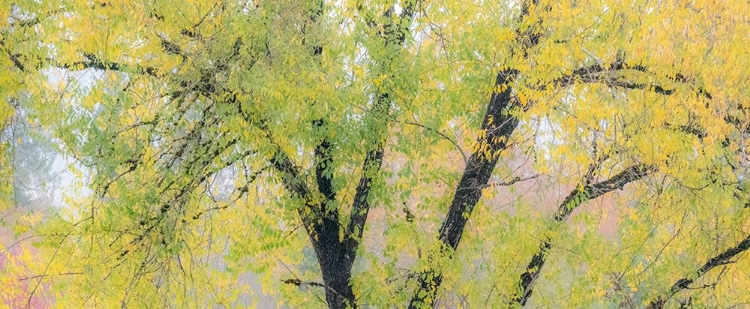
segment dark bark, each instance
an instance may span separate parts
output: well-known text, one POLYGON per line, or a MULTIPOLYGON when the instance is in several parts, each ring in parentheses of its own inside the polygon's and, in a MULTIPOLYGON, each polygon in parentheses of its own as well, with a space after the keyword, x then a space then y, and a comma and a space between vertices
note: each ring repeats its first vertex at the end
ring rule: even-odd
MULTIPOLYGON (((431 259, 446 257, 451 258, 458 246, 464 229, 469 218, 481 195, 481 190, 486 187, 489 179, 498 161, 498 153, 507 148, 507 142, 518 124, 518 118, 511 111, 522 108, 511 98, 513 82, 519 73, 514 69, 510 68, 499 72, 494 85, 498 90, 491 95, 482 125, 484 136, 478 140, 479 145, 486 145, 473 153, 467 163, 463 174, 456 189, 447 215, 440 229, 438 239, 441 247, 436 256, 430 256, 431 259)), ((436 297, 438 288, 442 282, 442 272, 439 266, 431 265, 428 269, 421 271, 418 278, 418 286, 409 304, 409 308, 419 308, 432 305, 436 297)), ((524 31, 516 30, 516 41, 521 45, 520 49, 512 52, 521 54, 525 59, 528 51, 538 45, 543 33, 536 30, 538 23, 534 25, 528 25, 524 31)), ((538 0, 526 0, 521 3, 521 11, 518 17, 519 24, 523 24, 530 13, 532 6, 538 6, 538 0)))
POLYGON ((354 293, 349 283, 351 276, 351 269, 355 257, 352 251, 345 245, 345 241, 340 238, 340 225, 338 211, 324 211, 325 207, 321 204, 314 204, 311 193, 305 182, 299 176, 298 167, 290 160, 288 156, 279 150, 271 162, 282 175, 282 182, 287 190, 302 198, 306 203, 297 210, 302 221, 315 252, 326 288, 326 300, 330 308, 356 308, 354 293))
POLYGON ((350 282, 352 265, 355 257, 353 251, 348 250, 347 246, 341 240, 339 234, 340 224, 337 218, 323 217, 321 224, 316 225, 316 232, 317 240, 311 238, 321 270, 324 283, 328 287, 326 290, 326 300, 330 308, 356 308, 356 304, 354 294, 350 282))
POLYGON ((651 302, 647 308, 658 309, 664 308, 666 303, 672 296, 681 291, 690 288, 690 285, 696 280, 711 270, 719 266, 732 263, 732 258, 750 249, 750 236, 748 236, 735 246, 711 258, 691 275, 681 278, 674 283, 668 292, 651 302))
MULTIPOLYGON (((356 300, 350 283, 352 266, 356 256, 356 250, 361 240, 370 207, 369 197, 374 179, 382 165, 385 142, 386 127, 385 122, 388 117, 391 101, 387 91, 379 91, 372 111, 368 116, 372 122, 370 129, 375 138, 373 143, 369 145, 363 165, 361 177, 353 200, 349 224, 345 227, 341 227, 339 209, 329 209, 329 205, 336 199, 336 192, 332 185, 333 169, 332 143, 326 133, 328 122, 324 119, 317 119, 312 122, 320 137, 320 142, 316 145, 314 155, 315 175, 318 191, 325 197, 319 205, 314 205, 309 190, 301 179, 297 168, 285 154, 279 152, 272 162, 281 173, 284 185, 288 190, 302 197, 306 202, 305 206, 300 208, 299 213, 316 254, 323 278, 326 294, 326 300, 330 308, 357 308, 356 300)), ((404 42, 412 16, 415 3, 409 3, 404 9, 400 18, 396 19, 391 8, 385 15, 388 19, 382 38, 385 46, 401 46, 404 42)), ((316 6, 311 12, 310 18, 313 22, 323 13, 323 1, 318 1, 316 6)), ((393 58, 389 57, 380 64, 386 74, 393 58)), ((312 51, 314 56, 322 55, 323 50, 322 46, 313 46, 312 51)))
MULTIPOLYGON (((340 238, 341 230, 338 209, 328 209, 337 196, 333 184, 333 169, 332 142, 327 133, 329 124, 326 119, 320 118, 312 121, 312 125, 319 139, 314 149, 314 157, 315 179, 317 186, 317 190, 323 197, 321 202, 315 203, 313 194, 299 175, 299 170, 289 157, 277 148, 277 154, 271 162, 282 175, 283 184, 288 190, 302 198, 305 202, 304 206, 298 208, 298 213, 302 221, 316 255, 323 279, 326 296, 326 301, 330 308, 356 308, 353 290, 349 283, 351 276, 351 268, 355 257, 353 250, 348 250, 344 240, 340 238)), ((302 29, 306 34, 310 28, 324 12, 324 1, 316 1, 309 11, 309 23, 302 29)), ((323 49, 322 45, 310 44, 312 56, 316 58, 322 55, 323 49)), ((303 44, 308 46, 307 39, 303 37, 303 44)))
MULTIPOLYGON (((623 55, 619 55, 617 60, 607 67, 596 64, 580 68, 575 70, 570 74, 565 75, 550 82, 551 87, 565 87, 573 84, 577 82, 588 83, 601 83, 613 88, 621 88, 631 90, 643 90, 665 95, 672 95, 677 91, 677 87, 670 87, 656 83, 638 83, 628 80, 622 76, 617 76, 616 73, 624 73, 624 71, 635 71, 653 76, 657 75, 651 72, 648 67, 641 65, 627 65, 623 55)), ((713 98, 712 94, 703 88, 696 85, 693 78, 678 73, 674 75, 664 75, 660 77, 672 83, 690 85, 694 94, 701 98, 709 100, 713 98)), ((548 87, 544 85, 537 88, 544 89, 548 87)))
MULTIPOLYGON (((438 257, 446 255, 450 256, 459 245, 464 228, 481 195, 481 191, 487 184, 497 162, 499 152, 506 148, 507 142, 519 122, 517 117, 511 113, 515 106, 511 98, 512 82, 516 74, 514 70, 505 70, 497 75, 495 84, 501 91, 492 94, 487 109, 482 125, 484 137, 479 139, 480 148, 472 154, 456 189, 447 216, 440 229, 438 239, 442 247, 438 257)), ((432 304, 442 280, 442 271, 436 266, 420 273, 418 281, 419 285, 410 302, 409 308, 418 308, 422 306, 432 304)))
POLYGON ((378 146, 368 152, 363 167, 362 175, 358 184, 352 206, 349 223, 347 227, 346 231, 349 236, 348 243, 349 250, 355 251, 362 236, 368 213, 369 213, 370 205, 367 199, 369 195, 373 180, 374 174, 379 171, 382 164, 383 156, 383 142, 380 141, 378 146))
MULTIPOLYGON (((607 193, 616 190, 620 190, 627 184, 638 180, 648 175, 653 170, 643 165, 636 165, 628 168, 618 174, 607 180, 593 184, 589 184, 593 176, 593 169, 590 169, 585 178, 584 183, 588 183, 582 188, 577 188, 570 193, 563 201, 556 212, 554 219, 556 223, 560 223, 569 217, 575 209, 586 201, 594 199, 607 193)), ((525 272, 519 277, 520 293, 512 293, 513 296, 510 302, 509 307, 518 306, 523 307, 532 295, 534 283, 539 276, 542 268, 545 264, 548 251, 551 249, 551 239, 546 239, 540 242, 539 248, 528 264, 525 272)))
MULTIPOLYGON (((332 167, 333 161, 331 154, 331 144, 327 136, 322 138, 319 144, 316 146, 314 156, 315 160, 316 178, 318 189, 323 195, 327 201, 331 201, 335 199, 335 194, 332 183, 333 179, 332 167)), ((319 131, 323 131, 328 128, 325 121, 321 119, 314 120, 313 126, 319 131)))
MULTIPOLYGON (((361 241, 370 207, 369 196, 374 180, 382 165, 385 143, 386 127, 385 121, 390 113, 391 98, 386 90, 377 95, 370 117, 373 123, 370 129, 375 137, 374 141, 368 148, 363 165, 362 172, 352 203, 349 223, 344 230, 342 240, 338 210, 326 209, 326 205, 335 198, 331 183, 332 175, 330 171, 332 160, 330 152, 331 144, 325 137, 316 148, 316 177, 320 192, 327 198, 321 208, 323 215, 322 224, 316 226, 317 239, 311 235, 311 240, 317 256, 326 288, 326 299, 330 308, 356 308, 357 304, 350 283, 352 266, 356 256, 356 251, 361 241)), ((405 6, 401 15, 397 20, 393 14, 393 9, 388 10, 385 15, 388 19, 382 37, 386 46, 401 46, 404 42, 413 14, 415 2, 410 2, 405 6)), ((390 63, 383 63, 380 65, 387 73, 390 63)), ((322 50, 316 47, 314 51, 317 55, 322 50)), ((385 62, 390 62, 394 58, 387 58, 385 62)))
MULTIPOLYGON (((374 177, 380 169, 382 164, 384 142, 379 135, 376 142, 367 153, 363 166, 362 174, 354 198, 349 223, 344 231, 342 240, 340 229, 344 228, 340 225, 338 210, 325 208, 326 203, 333 201, 333 192, 331 188, 331 174, 321 171, 322 167, 317 169, 317 179, 320 192, 327 197, 321 206, 322 220, 316 227, 316 234, 310 237, 318 259, 326 289, 326 299, 330 308, 356 308, 357 304, 350 283, 352 266, 356 256, 356 250, 360 242, 370 207, 368 200, 374 177)), ((388 103, 387 96, 381 96, 376 105, 376 114, 383 116, 387 115, 388 103)), ((325 139, 317 148, 326 150, 330 147, 325 139)), ((331 158, 321 155, 319 161, 332 163, 331 158)))

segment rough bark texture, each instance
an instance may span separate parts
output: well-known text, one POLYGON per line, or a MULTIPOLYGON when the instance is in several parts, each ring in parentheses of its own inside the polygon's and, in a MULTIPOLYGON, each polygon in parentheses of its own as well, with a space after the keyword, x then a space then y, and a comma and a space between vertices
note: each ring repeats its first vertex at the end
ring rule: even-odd
POLYGON ((339 231, 340 225, 337 218, 335 221, 326 217, 317 227, 317 232, 318 240, 314 242, 314 247, 321 270, 323 279, 326 286, 326 300, 330 308, 356 308, 354 293, 349 283, 351 276, 351 269, 355 257, 340 240, 339 235, 339 231))
POLYGON ((321 270, 326 292, 326 299, 330 308, 356 308, 354 293, 349 283, 351 276, 351 268, 355 257, 352 250, 340 239, 340 232, 341 228, 337 211, 325 211, 325 204, 329 200, 325 200, 318 204, 312 203, 312 196, 305 182, 300 179, 298 169, 286 154, 279 151, 272 161, 273 165, 282 174, 282 182, 287 190, 304 199, 306 204, 299 208, 298 212, 314 249, 321 270))
MULTIPOLYGON (((350 282, 351 270, 355 257, 356 246, 347 245, 347 241, 341 238, 341 228, 338 210, 329 208, 337 196, 333 186, 333 158, 331 152, 332 145, 327 134, 328 124, 327 119, 315 119, 312 124, 320 139, 314 150, 315 178, 319 193, 323 195, 323 201, 311 212, 315 214, 312 224, 312 234, 308 229, 308 235, 317 257, 325 287, 326 301, 330 308, 356 308, 355 297, 350 282)), ((310 13, 310 20, 314 23, 323 13, 324 1, 317 1, 315 6, 310 13)), ((314 58, 322 55, 324 49, 319 45, 314 45, 312 49, 314 58)), ((345 234, 347 239, 351 238, 349 234, 345 234)))
MULTIPOLYGON (((450 255, 459 245, 464 228, 473 210, 480 198, 482 189, 486 186, 498 160, 498 153, 506 148, 507 142, 519 122, 517 117, 510 112, 514 107, 511 95, 511 84, 517 72, 510 70, 505 70, 497 75, 495 86, 502 90, 492 94, 482 126, 484 137, 479 140, 480 147, 471 156, 455 191, 453 199, 446 218, 441 226, 438 239, 442 247, 440 255, 450 255)), ((433 267, 420 274, 418 282, 419 285, 410 303, 409 308, 419 308, 432 304, 436 296, 437 290, 442 281, 442 273, 438 267, 433 267)))

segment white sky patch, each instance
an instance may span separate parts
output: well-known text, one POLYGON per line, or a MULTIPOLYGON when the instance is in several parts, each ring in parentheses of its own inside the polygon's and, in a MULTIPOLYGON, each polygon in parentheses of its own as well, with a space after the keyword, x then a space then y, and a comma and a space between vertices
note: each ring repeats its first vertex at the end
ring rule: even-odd
MULTIPOLYGON (((56 150, 65 148, 60 141, 42 132, 34 132, 41 138, 48 138, 47 142, 51 143, 53 149, 36 149, 36 151, 46 151, 45 159, 53 161, 47 175, 37 175, 45 177, 40 177, 32 183, 23 185, 31 190, 25 193, 34 198, 38 198, 44 195, 50 196, 52 205, 45 205, 57 208, 63 208, 71 206, 68 202, 75 202, 90 196, 94 193, 88 185, 92 172, 75 159, 56 150), (49 186, 42 185, 45 183, 49 184, 49 186)), ((58 86, 60 91, 67 92, 80 91, 84 96, 90 91, 96 82, 102 79, 105 73, 104 71, 91 69, 79 71, 70 71, 58 68, 49 68, 42 71, 50 86, 58 86)), ((58 102, 74 107, 78 104, 74 96, 69 102, 58 102)))

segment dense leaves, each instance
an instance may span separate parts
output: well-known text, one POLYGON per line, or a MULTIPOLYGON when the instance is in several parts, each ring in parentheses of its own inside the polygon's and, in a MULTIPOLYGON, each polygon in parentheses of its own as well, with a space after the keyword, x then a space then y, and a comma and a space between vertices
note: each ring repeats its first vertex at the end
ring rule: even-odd
MULTIPOLYGON (((741 2, 509 1, 283 1, 43 1, 20 1, 0 7, 0 65, 7 73, 0 82, 0 119, 6 128, 18 116, 47 134, 78 175, 79 187, 63 205, 14 219, 21 242, 3 241, 2 299, 8 303, 48 302, 61 307, 246 306, 331 307, 657 307, 685 305, 724 307, 748 304, 750 217, 748 183, 750 8, 741 2)), ((0 177, 11 179, 14 141, 3 132, 0 177)), ((5 206, 14 188, 8 184, 0 192, 5 206)))

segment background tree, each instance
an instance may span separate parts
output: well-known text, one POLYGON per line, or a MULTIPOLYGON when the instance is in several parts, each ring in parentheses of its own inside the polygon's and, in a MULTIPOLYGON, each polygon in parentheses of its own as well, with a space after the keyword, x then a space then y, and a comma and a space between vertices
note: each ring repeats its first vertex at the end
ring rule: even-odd
POLYGON ((404 1, 314 1, 133 3, 79 1, 11 4, 14 19, 32 29, 35 51, 12 48, 8 58, 22 74, 33 120, 53 132, 68 155, 83 166, 91 196, 81 196, 38 229, 43 262, 31 263, 23 278, 65 294, 55 300, 62 306, 246 305, 253 289, 238 282, 240 274, 257 273, 263 293, 280 293, 281 305, 310 306, 316 297, 331 308, 392 305, 418 308, 429 306, 651 306, 684 303, 725 307, 746 302, 748 232, 747 159, 749 10, 742 4, 713 2, 663 3, 504 1, 404 1), (608 236, 599 229, 608 224, 617 228, 608 236), (594 208, 602 196, 611 206, 594 208))

